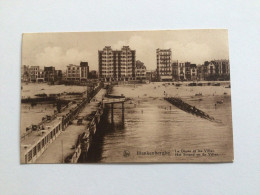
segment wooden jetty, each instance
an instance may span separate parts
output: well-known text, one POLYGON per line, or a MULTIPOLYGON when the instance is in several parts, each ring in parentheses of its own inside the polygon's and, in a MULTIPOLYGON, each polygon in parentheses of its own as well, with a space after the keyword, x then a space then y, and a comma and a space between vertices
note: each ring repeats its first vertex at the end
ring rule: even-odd
POLYGON ((211 121, 215 121, 215 119, 214 118, 210 116, 206 113, 200 110, 194 106, 190 105, 179 98, 173 97, 168 97, 164 98, 165 100, 182 110, 189 113, 193 114, 197 116, 211 121))

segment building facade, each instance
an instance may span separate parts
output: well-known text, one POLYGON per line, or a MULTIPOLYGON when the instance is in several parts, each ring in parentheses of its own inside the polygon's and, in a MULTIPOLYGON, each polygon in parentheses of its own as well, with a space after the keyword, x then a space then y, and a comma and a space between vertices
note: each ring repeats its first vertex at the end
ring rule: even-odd
POLYGON ((195 64, 190 64, 190 80, 194 81, 197 80, 197 65, 195 64))
POLYGON ((39 82, 44 82, 45 80, 45 73, 41 68, 38 73, 38 78, 37 76, 36 82, 41 83, 39 82))
POLYGON ((214 63, 215 67, 215 73, 219 81, 220 80, 230 80, 230 69, 229 60, 213 60, 212 63, 214 63))
POLYGON ((67 66, 66 75, 66 80, 69 81, 73 81, 86 82, 88 78, 89 73, 89 69, 88 62, 81 62, 80 65, 76 65, 70 64, 67 66))
POLYGON ((131 50, 129 46, 123 46, 121 50, 112 50, 111 46, 106 46, 103 50, 99 50, 98 52, 99 68, 99 78, 106 81, 112 81, 114 80, 119 81, 123 80, 126 81, 131 80, 135 80, 135 66, 136 52, 135 50, 131 50))
POLYGON ((191 63, 189 62, 185 62, 185 74, 186 80, 191 80, 191 76, 190 67, 191 63))
POLYGON ((30 78, 30 82, 36 82, 38 77, 39 71, 40 70, 39 66, 32 66, 29 68, 30 78))
POLYGON ((204 81, 205 79, 205 69, 204 71, 205 67, 204 65, 198 65, 197 68, 197 80, 204 81))
POLYGON ((142 62, 138 60, 136 62, 136 70, 135 77, 136 75, 136 80, 140 80, 141 81, 146 80, 146 67, 143 62, 142 62))
POLYGON ((60 70, 55 70, 55 67, 49 66, 51 67, 45 67, 42 69, 41 70, 40 66, 29 66, 23 65, 22 67, 21 74, 21 78, 22 82, 48 82, 53 83, 62 79, 62 71, 60 70))
POLYGON ((172 64, 172 73, 173 81, 178 81, 179 79, 179 69, 178 71, 179 66, 178 65, 178 61, 174 61, 172 64))
POLYGON ((80 65, 80 80, 83 81, 87 81, 89 74, 89 67, 88 62, 81 62, 80 65))
POLYGON ((171 49, 159 49, 159 47, 156 51, 157 63, 157 75, 158 81, 171 81, 172 79, 172 64, 171 62, 172 58, 172 54, 171 49))
POLYGON ((61 81, 63 79, 63 75, 62 70, 55 70, 55 81, 61 81))
POLYGON ((208 80, 230 80, 230 69, 229 60, 213 60, 211 61, 205 61, 204 64, 204 71, 205 79, 208 80))
POLYGON ((175 81, 179 81, 196 80, 197 78, 197 68, 196 64, 192 64, 189 62, 184 62, 174 61, 172 64, 172 70, 173 80, 175 81))
POLYGON ((186 74, 185 67, 185 63, 183 62, 179 62, 178 65, 178 70, 179 80, 182 81, 187 80, 186 76, 185 72, 186 74))
POLYGON ((89 72, 89 79, 97 79, 98 78, 97 71, 95 70, 93 70, 89 72))
POLYGON ((30 80, 30 75, 29 66, 25 65, 22 65, 21 70, 21 81, 24 82, 29 82, 30 80))
POLYGON ((55 76, 56 72, 55 71, 55 67, 51 66, 49 67, 44 67, 44 78, 45 82, 54 82, 55 80, 55 76))
POLYGON ((80 70, 80 66, 71 64, 70 63, 67 67, 66 76, 66 80, 71 81, 80 81, 80 75, 81 71, 80 70))

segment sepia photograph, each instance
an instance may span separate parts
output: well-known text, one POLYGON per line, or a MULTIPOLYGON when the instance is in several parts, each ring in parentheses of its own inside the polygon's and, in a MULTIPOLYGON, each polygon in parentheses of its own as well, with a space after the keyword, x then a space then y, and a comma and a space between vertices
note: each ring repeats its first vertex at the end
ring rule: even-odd
POLYGON ((190 30, 123 31, 39 33, 23 33, 22 42, 20 127, 20 164, 97 163, 168 163, 181 162, 186 163, 201 162, 234 162, 233 147, 230 67, 232 63, 229 58, 228 29, 196 29, 190 30))

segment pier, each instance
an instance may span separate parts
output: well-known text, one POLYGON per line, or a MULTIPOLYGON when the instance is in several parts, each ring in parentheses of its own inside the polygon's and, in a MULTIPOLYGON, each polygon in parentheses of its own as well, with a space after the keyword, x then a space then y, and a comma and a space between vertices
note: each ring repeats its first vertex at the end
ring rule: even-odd
MULTIPOLYGON (((64 162, 64 158, 66 157, 68 150, 67 152, 66 148, 69 144, 70 146, 70 154, 75 145, 70 143, 74 142, 73 137, 74 136, 78 137, 78 133, 82 132, 78 128, 74 128, 70 133, 69 127, 71 127, 78 116, 85 108, 92 108, 91 103, 93 97, 101 97, 105 94, 105 90, 101 89, 104 85, 101 83, 88 94, 86 98, 84 98, 80 101, 69 104, 66 108, 63 109, 61 113, 56 113, 48 119, 43 121, 36 125, 25 134, 21 136, 21 144, 20 148, 21 154, 21 163, 53 163, 58 162, 56 163, 64 162)), ((99 103, 95 101, 95 105, 94 106, 96 111, 96 104, 99 103)), ((102 98, 99 99, 102 100, 102 98)))
POLYGON ((83 98, 82 101, 68 104, 60 113, 56 113, 52 116, 47 117, 24 135, 21 136, 21 162, 26 164, 29 163, 77 163, 81 155, 85 158, 87 158, 87 153, 91 145, 99 123, 103 114, 105 107, 110 107, 111 111, 111 118, 113 123, 114 114, 113 110, 114 108, 114 104, 122 104, 122 118, 124 121, 124 106, 125 98, 123 95, 119 96, 111 95, 112 86, 109 86, 104 90, 101 85, 89 93, 87 98, 83 98))
POLYGON ((43 153, 40 158, 37 159, 36 163, 77 163, 79 158, 82 153, 87 152, 91 144, 92 138, 96 132, 96 127, 99 122, 101 117, 103 113, 103 107, 100 103, 102 100, 102 98, 106 91, 102 88, 95 97, 95 99, 92 99, 91 102, 86 105, 71 122, 71 123, 61 135, 57 138, 55 142, 50 145, 48 150, 43 153))
POLYGON ((126 100, 124 95, 119 96, 107 94, 106 95, 102 102, 104 106, 106 105, 110 105, 111 113, 111 119, 113 123, 114 115, 114 104, 122 104, 122 122, 124 119, 124 103, 126 100))

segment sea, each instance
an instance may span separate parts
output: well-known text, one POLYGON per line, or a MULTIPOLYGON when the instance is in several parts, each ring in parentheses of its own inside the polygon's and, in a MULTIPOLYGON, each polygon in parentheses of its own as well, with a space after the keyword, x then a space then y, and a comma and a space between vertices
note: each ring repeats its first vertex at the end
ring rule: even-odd
POLYGON ((89 151, 87 160, 82 161, 88 163, 98 162, 103 163, 130 163, 163 162, 161 163, 174 162, 231 162, 233 159, 233 141, 232 124, 231 91, 229 87, 230 82, 222 82, 220 86, 196 86, 192 87, 184 85, 177 87, 169 83, 155 83, 135 85, 120 85, 113 88, 112 94, 119 95, 123 94, 129 99, 124 104, 124 111, 121 104, 115 104, 113 110, 113 118, 110 106, 106 109, 108 110, 107 116, 99 127, 98 132, 89 151), (216 119, 215 121, 210 121, 179 109, 165 100, 164 97, 180 97, 185 102, 205 112, 216 119))

